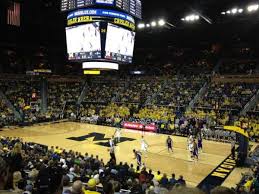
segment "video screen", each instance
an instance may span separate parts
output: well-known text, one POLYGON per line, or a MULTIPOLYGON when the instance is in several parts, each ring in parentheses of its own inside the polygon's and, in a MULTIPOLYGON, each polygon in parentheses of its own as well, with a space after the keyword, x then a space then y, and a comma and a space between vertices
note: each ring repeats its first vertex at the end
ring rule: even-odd
POLYGON ((100 4, 109 5, 113 5, 115 0, 96 0, 96 4, 100 4))
POLYGON ((93 59, 97 59, 101 58, 101 45, 100 30, 100 26, 99 22, 95 22, 95 23, 88 24, 70 27, 66 27, 66 35, 67 45, 68 59, 70 60, 74 60, 93 59))
POLYGON ((115 25, 109 23, 107 29, 106 41, 105 50, 105 58, 107 59, 125 62, 128 63, 132 63, 133 54, 135 37, 135 32, 130 31, 115 25))

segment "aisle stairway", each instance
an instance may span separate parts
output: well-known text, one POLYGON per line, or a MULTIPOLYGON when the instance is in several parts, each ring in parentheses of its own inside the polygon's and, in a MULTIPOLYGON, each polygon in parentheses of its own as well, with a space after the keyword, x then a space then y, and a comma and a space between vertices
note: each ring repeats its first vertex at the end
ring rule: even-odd
POLYGON ((210 85, 206 82, 203 86, 195 96, 189 104, 187 108, 187 110, 189 110, 193 108, 195 103, 197 103, 199 99, 203 96, 205 96, 203 95, 207 92, 208 88, 208 85, 210 85))
POLYGON ((259 101, 259 90, 257 90, 256 94, 251 98, 249 102, 245 105, 243 109, 241 110, 240 115, 244 115, 249 111, 255 107, 259 101))
POLYGON ((85 95, 86 97, 86 93, 89 87, 89 85, 86 79, 84 85, 84 86, 78 99, 76 104, 79 106, 80 104, 81 106, 82 100, 83 102, 85 95))

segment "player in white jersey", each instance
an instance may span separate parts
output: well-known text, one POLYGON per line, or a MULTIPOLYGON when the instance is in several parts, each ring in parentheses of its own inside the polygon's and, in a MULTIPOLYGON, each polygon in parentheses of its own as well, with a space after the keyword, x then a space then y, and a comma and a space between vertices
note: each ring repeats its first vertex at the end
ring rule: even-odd
POLYGON ((187 138, 187 145, 188 149, 190 152, 190 158, 192 158, 193 154, 194 145, 193 144, 194 140, 192 136, 191 134, 189 138, 187 138))
POLYGON ((148 146, 147 142, 145 140, 143 135, 141 138, 141 152, 145 152, 149 151, 147 150, 148 146))
POLYGON ((191 135, 187 137, 187 150, 190 150, 190 144, 194 143, 193 142, 193 136, 191 135))
POLYGON ((113 135, 109 141, 110 146, 112 149, 115 145, 114 141, 114 137, 113 135))
POLYGON ((119 141, 120 143, 121 133, 121 129, 120 128, 116 128, 115 135, 115 139, 116 145, 119 141))

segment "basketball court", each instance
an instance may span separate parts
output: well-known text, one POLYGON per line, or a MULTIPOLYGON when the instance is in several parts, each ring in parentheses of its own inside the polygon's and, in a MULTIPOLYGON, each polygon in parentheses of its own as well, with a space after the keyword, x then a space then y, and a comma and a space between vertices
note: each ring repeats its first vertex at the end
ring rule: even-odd
MULTIPOLYGON (((148 144, 149 144, 148 153, 143 155, 143 159, 146 166, 154 171, 160 170, 162 174, 163 172, 170 176, 175 172, 177 179, 179 175, 183 175, 188 185, 196 186, 206 177, 223 161, 230 155, 230 144, 203 140, 203 152, 199 156, 199 161, 191 161, 189 157, 189 152, 187 149, 187 139, 184 137, 173 136, 173 142, 174 152, 170 153, 167 151, 166 144, 167 135, 148 133, 144 133, 144 137, 148 144)), ((106 163, 110 158, 108 150, 109 147, 108 140, 115 132, 115 128, 104 126, 100 126, 88 124, 72 122, 63 122, 52 124, 36 125, 28 127, 10 129, 5 128, 0 131, 0 136, 20 137, 24 139, 24 141, 38 143, 50 146, 58 146, 67 150, 71 150, 78 151, 85 155, 86 151, 90 154, 99 155, 99 158, 103 158, 106 163)), ((136 162, 132 150, 135 149, 139 150, 142 132, 132 130, 122 129, 121 142, 116 147, 116 155, 117 161, 132 163, 136 166, 136 162)), ((238 182, 240 180, 239 176, 235 176, 237 180, 238 182)))

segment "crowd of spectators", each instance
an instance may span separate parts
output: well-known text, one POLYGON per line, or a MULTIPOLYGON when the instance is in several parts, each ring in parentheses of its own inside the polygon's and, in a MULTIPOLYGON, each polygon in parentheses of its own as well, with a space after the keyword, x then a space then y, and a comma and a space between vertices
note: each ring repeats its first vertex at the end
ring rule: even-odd
POLYGON ((75 117, 77 113, 77 108, 76 104, 81 92, 83 87, 83 83, 78 81, 79 82, 50 82, 48 86, 48 112, 47 114, 57 119, 59 119, 67 116, 68 117, 75 117))
POLYGON ((163 105, 168 105, 174 107, 187 107, 193 98, 202 87, 205 83, 205 79, 201 77, 197 76, 186 77, 182 76, 181 77, 177 77, 170 79, 170 78, 166 80, 166 82, 162 88, 158 93, 157 91, 157 95, 152 104, 163 105))
POLYGON ((14 138, 0 137, 0 193, 4 190, 8 193, 22 193, 22 192, 35 194, 59 194, 63 193, 70 194, 91 194, 96 194, 101 193, 105 194, 122 193, 134 193, 138 194, 145 193, 152 193, 161 194, 166 193, 174 187, 178 188, 186 186, 186 182, 181 174, 177 179, 175 174, 168 176, 159 172, 154 172, 145 168, 136 167, 132 164, 122 163, 118 163, 113 159, 109 160, 106 164, 99 156, 95 156, 72 151, 67 151, 58 147, 52 147, 48 150, 47 146, 31 143, 27 143, 18 138, 14 138))
POLYGON ((6 80, 0 83, 0 88, 2 91, 18 111, 22 112, 30 107, 32 103, 37 104, 39 104, 40 98, 40 83, 39 81, 29 80, 6 80))
POLYGON ((249 193, 255 194, 259 193, 259 146, 257 146, 254 151, 252 151, 249 155, 247 160, 250 166, 250 171, 244 174, 242 174, 242 178, 236 189, 238 193, 243 194, 251 194, 249 193))
MULTIPOLYGON (((140 167, 132 164, 124 163, 120 162, 118 163, 112 158, 106 163, 98 156, 89 155, 88 153, 75 152, 71 150, 68 151, 57 146, 48 147, 43 145, 26 142, 19 138, 0 137, 0 193, 29 194, 130 194, 128 193, 137 194, 206 194, 199 189, 187 187, 183 176, 179 175, 177 179, 174 173, 169 176, 158 171, 154 172, 144 166, 140 167)), ((223 187, 217 187, 211 190, 210 194, 257 194, 259 186, 258 181, 258 166, 254 166, 252 174, 245 175, 236 189, 230 189, 223 187)), ((258 158, 258 150, 257 148, 251 157, 255 160, 255 154, 258 158)))
POLYGON ((239 83, 211 83, 208 88, 206 94, 194 105, 197 107, 201 107, 207 109, 218 109, 229 110, 240 111, 253 96, 257 91, 259 85, 257 84, 239 83))
POLYGON ((242 74, 249 75, 253 74, 258 73, 258 61, 248 60, 227 60, 220 66, 219 71, 219 73, 224 75, 228 74, 235 75, 235 74, 242 75, 242 74), (226 64, 227 62, 227 66, 226 64))
MULTIPOLYGON (((98 119, 103 121, 99 123, 107 123, 111 126, 115 118, 126 121, 157 123, 163 123, 167 124, 167 129, 172 131, 178 127, 176 121, 184 114, 186 118, 203 119, 209 128, 219 125, 232 125, 235 119, 237 123, 241 118, 237 117, 237 114, 258 90, 258 84, 238 83, 220 83, 212 82, 208 84, 207 92, 198 100, 191 112, 186 110, 188 105, 203 86, 208 78, 205 76, 192 76, 177 75, 169 77, 152 77, 145 76, 120 78, 108 77, 98 77, 86 82, 86 91, 81 105, 76 105, 82 91, 85 81, 64 79, 63 81, 53 80, 48 81, 48 112, 43 114, 40 110, 41 104, 41 85, 39 80, 30 79, 14 80, 9 79, 0 83, 1 90, 14 106, 17 111, 21 113, 26 123, 37 123, 43 121, 48 121, 66 118, 73 119, 78 119, 85 122, 98 123, 98 119), (180 116, 177 112, 180 111, 180 116)), ((249 121, 250 134, 254 139, 259 136, 258 109, 258 105, 244 117, 249 121)), ((14 116, 11 110, 1 100, 1 121, 2 125, 7 125, 15 122, 14 116)))
POLYGON ((7 107, 2 99, 0 99, 0 127, 3 126, 5 126, 9 124, 14 124, 15 122, 15 118, 13 113, 12 110, 11 110, 7 107))

